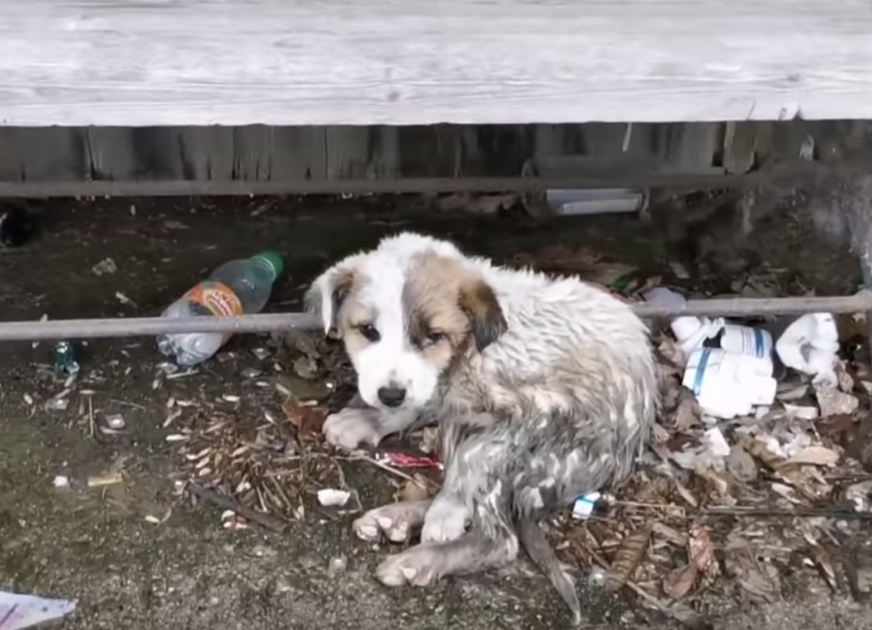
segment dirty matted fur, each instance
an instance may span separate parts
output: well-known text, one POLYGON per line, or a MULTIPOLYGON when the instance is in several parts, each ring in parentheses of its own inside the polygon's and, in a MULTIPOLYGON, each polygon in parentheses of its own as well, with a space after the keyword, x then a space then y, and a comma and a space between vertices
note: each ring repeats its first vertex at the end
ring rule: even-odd
POLYGON ((465 256, 450 242, 408 232, 383 239, 374 250, 358 253, 336 263, 315 280, 307 295, 307 305, 320 315, 326 331, 341 336, 358 377, 358 395, 348 407, 326 419, 323 430, 330 443, 352 449, 363 443, 377 445, 385 436, 431 422, 438 422, 445 482, 433 500, 392 504, 369 511, 356 521, 353 528, 361 538, 404 541, 420 528, 421 543, 383 561, 376 576, 387 585, 427 585, 445 576, 476 572, 514 561, 521 545, 549 576, 579 620, 581 610, 570 578, 562 569, 537 522, 582 494, 605 487, 628 474, 653 424, 659 404, 654 356, 646 327, 629 306, 599 288, 573 278, 554 279, 541 274, 498 267, 483 258, 465 256))

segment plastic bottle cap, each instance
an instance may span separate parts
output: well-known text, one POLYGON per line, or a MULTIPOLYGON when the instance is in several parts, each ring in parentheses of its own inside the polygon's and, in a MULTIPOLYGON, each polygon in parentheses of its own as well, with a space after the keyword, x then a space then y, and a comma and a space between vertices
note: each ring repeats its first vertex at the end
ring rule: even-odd
POLYGON ((253 257, 265 263, 273 272, 273 281, 279 277, 283 271, 284 265, 282 257, 276 252, 272 250, 266 250, 253 257))

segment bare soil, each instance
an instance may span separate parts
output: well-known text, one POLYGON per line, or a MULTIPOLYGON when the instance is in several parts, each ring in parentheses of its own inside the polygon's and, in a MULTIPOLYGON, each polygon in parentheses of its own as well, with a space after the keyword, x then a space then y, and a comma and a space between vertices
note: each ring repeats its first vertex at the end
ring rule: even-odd
MULTIPOLYGON (((234 532, 221 527, 220 509, 193 503, 173 488, 180 463, 163 427, 169 399, 196 399, 241 416, 281 415, 282 400, 274 388, 260 389, 245 371, 259 370, 272 386, 280 377, 301 399, 322 395, 323 383, 294 378, 289 365, 274 366, 279 351, 266 334, 234 337, 222 356, 193 375, 154 384, 161 360, 151 339, 92 340, 79 354, 82 370, 66 410, 45 406, 64 386, 48 367, 51 344, 7 343, 0 347, 0 589, 78 600, 78 612, 64 624, 70 628, 146 628, 380 629, 397 626, 410 629, 565 628, 566 612, 544 578, 524 569, 453 581, 432 589, 387 589, 373 580, 373 567, 387 551, 355 540, 348 525, 355 515, 317 506, 309 488, 303 489, 308 509, 280 535, 254 527, 234 532), (120 435, 91 434, 84 390, 90 390, 94 416, 122 413, 127 429, 120 435), (123 474, 122 483, 88 489, 87 478, 115 471, 123 474), (55 476, 69 477, 70 488, 55 488, 55 476), (270 358, 258 359, 254 348, 269 348, 270 358)), ((585 245, 643 269, 646 275, 670 274, 669 253, 647 225, 625 217, 568 220, 544 229, 517 217, 480 217, 421 211, 419 199, 398 197, 353 199, 131 200, 54 201, 40 208, 40 233, 23 248, 0 250, 0 318, 4 320, 154 315, 217 264, 270 247, 285 255, 288 275, 276 289, 271 310, 298 310, 301 287, 333 258, 373 244, 385 233, 402 229, 422 230, 454 238, 469 250, 503 260, 559 242, 574 247, 585 245), (96 276, 91 268, 110 257, 117 271, 96 276)), ((714 593, 707 614, 709 627, 728 630, 760 627, 776 629, 872 628, 872 609, 843 594, 833 595, 820 583, 771 604, 750 607, 714 593)), ((817 246, 802 229, 777 229, 762 238, 772 267, 788 266, 823 292, 844 291, 857 274, 849 256, 817 246)), ((586 610, 585 628, 674 627, 674 621, 641 605, 628 594, 609 594, 578 572, 586 610)), ((348 486, 358 490, 364 509, 390 499, 386 473, 372 466, 341 463, 348 486)))

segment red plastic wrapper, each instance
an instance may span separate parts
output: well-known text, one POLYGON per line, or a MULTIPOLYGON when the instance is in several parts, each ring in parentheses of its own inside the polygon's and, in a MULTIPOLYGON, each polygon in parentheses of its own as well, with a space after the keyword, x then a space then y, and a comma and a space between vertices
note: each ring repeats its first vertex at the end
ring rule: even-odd
POLYGON ((436 469, 440 470, 444 467, 439 460, 433 457, 414 455, 396 452, 387 452, 376 455, 376 460, 382 463, 399 468, 419 468, 436 469))

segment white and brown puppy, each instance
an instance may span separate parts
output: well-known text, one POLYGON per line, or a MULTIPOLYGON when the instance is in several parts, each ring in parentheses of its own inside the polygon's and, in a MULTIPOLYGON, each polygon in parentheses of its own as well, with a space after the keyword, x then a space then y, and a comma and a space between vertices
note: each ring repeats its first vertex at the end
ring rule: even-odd
POLYGON ((536 521, 585 493, 604 487, 629 473, 658 411, 658 390, 654 359, 647 328, 628 306, 601 289, 574 278, 553 279, 541 274, 498 267, 485 259, 465 257, 453 244, 409 232, 383 239, 376 249, 342 259, 316 279, 306 297, 309 307, 320 314, 326 331, 341 336, 358 377, 358 395, 349 407, 329 417, 323 427, 328 442, 347 448, 379 443, 385 436, 428 422, 439 422, 445 475, 443 486, 434 500, 385 506, 368 512, 353 524, 358 536, 402 541, 420 527, 422 543, 384 561, 376 573, 384 584, 428 584, 444 576, 479 571, 511 562, 522 546, 548 574, 579 620, 579 604, 569 578, 560 568, 536 521))

